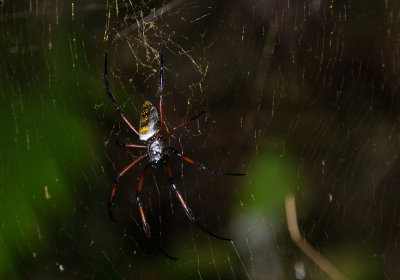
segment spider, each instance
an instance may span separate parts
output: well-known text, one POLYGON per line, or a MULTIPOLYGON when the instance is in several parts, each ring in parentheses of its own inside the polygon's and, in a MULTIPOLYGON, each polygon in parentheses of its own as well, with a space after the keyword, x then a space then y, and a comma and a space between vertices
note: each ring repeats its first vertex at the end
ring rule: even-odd
MULTIPOLYGON (((150 166, 157 168, 162 166, 166 166, 168 178, 172 189, 175 193, 189 220, 211 236, 222 240, 231 241, 231 239, 217 235, 209 230, 197 220, 183 198, 176 185, 173 178, 170 165, 170 155, 174 155, 197 168, 211 173, 220 175, 241 176, 246 174, 225 172, 210 168, 185 156, 177 151, 166 143, 167 139, 171 136, 176 129, 186 126, 190 122, 196 119, 205 113, 204 111, 170 129, 164 136, 163 123, 163 103, 164 77, 164 64, 163 41, 161 41, 159 54, 160 64, 158 80, 159 110, 149 101, 145 101, 142 106, 139 127, 139 131, 134 127, 121 111, 121 108, 114 95, 109 88, 109 81, 107 68, 107 54, 105 54, 104 85, 107 95, 119 115, 132 131, 138 135, 142 144, 120 143, 123 147, 144 149, 147 151, 135 159, 116 176, 108 203, 108 210, 111 220, 116 221, 112 214, 112 207, 119 179, 129 171, 134 166, 143 159, 147 158, 148 160, 141 173, 136 192, 136 201, 141 217, 143 229, 147 237, 150 241, 154 241, 151 235, 151 231, 144 212, 143 204, 140 198, 144 178, 146 172, 150 166)), ((170 259, 177 260, 177 259, 167 254, 156 244, 159 250, 170 259)))

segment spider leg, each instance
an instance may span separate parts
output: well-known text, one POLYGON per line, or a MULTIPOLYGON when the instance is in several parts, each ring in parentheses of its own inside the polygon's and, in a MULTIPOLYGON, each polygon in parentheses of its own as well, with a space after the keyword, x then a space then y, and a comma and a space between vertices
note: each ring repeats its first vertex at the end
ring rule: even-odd
POLYGON ((161 125, 160 130, 160 134, 162 137, 163 133, 163 119, 162 100, 163 96, 164 80, 164 56, 163 52, 164 40, 164 34, 162 33, 159 55, 160 59, 159 79, 158 88, 158 93, 160 97, 159 103, 160 123, 161 125))
POLYGON ((142 221, 144 231, 151 244, 155 246, 164 256, 173 260, 178 260, 177 258, 173 257, 165 252, 158 243, 157 240, 151 237, 151 230, 144 213, 143 205, 140 199, 140 195, 142 187, 145 174, 147 170, 150 165, 146 164, 142 171, 136 193, 136 202, 138 206, 142 221))
POLYGON ((144 213, 143 206, 143 205, 140 199, 140 195, 144 178, 146 172, 149 166, 149 164, 146 164, 142 171, 136 193, 136 202, 138 206, 142 221, 143 227, 143 229, 147 237, 151 240, 151 233, 149 224, 148 224, 144 213))
POLYGON ((116 178, 108 203, 108 210, 110 217, 113 221, 117 222, 116 218, 115 220, 112 214, 112 207, 114 198, 116 193, 116 189, 118 185, 118 181, 120 177, 121 177, 130 169, 141 160, 147 156, 147 153, 139 157, 132 162, 119 173, 116 178))
POLYGON ((247 175, 244 173, 234 173, 226 172, 219 170, 210 168, 201 163, 196 162, 189 158, 185 156, 184 156, 175 150, 171 147, 168 148, 176 155, 185 161, 189 163, 199 169, 207 171, 213 174, 221 175, 238 176, 242 176, 247 175))
POLYGON ((144 145, 140 145, 129 143, 124 142, 120 140, 117 140, 117 144, 121 146, 121 147, 130 148, 146 148, 148 147, 144 145))
POLYGON ((232 239, 223 237, 218 235, 214 233, 209 230, 198 221, 194 216, 191 209, 188 207, 185 201, 176 186, 173 178, 170 166, 170 162, 168 158, 167 165, 168 177, 172 188, 176 194, 189 220, 195 224, 204 231, 215 238, 227 241, 232 241, 232 239))
POLYGON ((120 116, 131 129, 138 135, 139 135, 139 133, 135 127, 131 124, 121 111, 120 105, 119 104, 116 99, 114 95, 109 88, 109 82, 107 66, 107 54, 105 54, 105 62, 104 79, 104 83, 106 92, 110 100, 114 106, 117 112, 120 116))
POLYGON ((203 111, 193 117, 185 121, 174 127, 170 130, 169 130, 167 134, 164 138, 164 142, 165 141, 172 135, 175 130, 181 127, 186 126, 189 122, 194 120, 201 116, 201 115, 205 113, 205 111, 203 111))
POLYGON ((163 255, 172 260, 176 261, 179 259, 177 258, 172 256, 165 252, 160 245, 156 242, 154 241, 156 240, 150 240, 150 242, 152 242, 155 246, 163 255))

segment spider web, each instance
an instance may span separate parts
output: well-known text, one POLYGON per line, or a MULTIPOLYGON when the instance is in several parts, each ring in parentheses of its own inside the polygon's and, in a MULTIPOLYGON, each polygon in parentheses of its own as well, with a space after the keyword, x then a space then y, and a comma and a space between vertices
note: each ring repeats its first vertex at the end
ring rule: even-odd
POLYGON ((135 279, 398 279, 399 193, 398 189, 399 117, 399 4, 395 1, 184 1, 41 1, 0 1, 1 73, 0 199, 0 278, 135 279), (234 239, 230 242, 215 239, 189 221, 169 184, 166 167, 150 168, 144 179, 142 201, 152 233, 166 252, 180 260, 169 260, 150 244, 143 233, 140 215, 135 200, 137 184, 145 162, 138 164, 120 179, 113 210, 118 223, 112 223, 107 212, 107 202, 115 176, 144 150, 121 148, 116 141, 139 143, 137 135, 118 117, 104 90, 104 54, 108 53, 110 86, 128 119, 138 128, 141 107, 145 99, 157 105, 159 52, 162 35, 164 39, 165 77, 164 122, 167 130, 205 110, 204 115, 175 132, 167 142, 182 154, 212 168, 247 174, 243 177, 210 175, 171 155, 172 172, 178 188, 197 219, 214 233, 234 239))

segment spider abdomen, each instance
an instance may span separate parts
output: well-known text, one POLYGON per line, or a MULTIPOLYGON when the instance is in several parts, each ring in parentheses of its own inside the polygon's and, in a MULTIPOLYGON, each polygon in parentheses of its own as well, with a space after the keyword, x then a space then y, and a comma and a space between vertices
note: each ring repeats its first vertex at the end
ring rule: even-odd
POLYGON ((142 106, 139 128, 139 139, 143 141, 147 141, 148 140, 160 131, 160 120, 159 115, 156 108, 151 102, 147 101, 146 100, 142 106))

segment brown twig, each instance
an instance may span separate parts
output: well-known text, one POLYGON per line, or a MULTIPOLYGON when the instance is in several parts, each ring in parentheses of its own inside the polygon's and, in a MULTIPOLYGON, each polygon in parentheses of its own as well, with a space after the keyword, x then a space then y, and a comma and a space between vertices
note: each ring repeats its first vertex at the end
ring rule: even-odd
POLYGON ((288 229, 290 236, 294 243, 317 265, 330 277, 335 280, 348 280, 348 278, 344 275, 337 269, 326 259, 313 247, 302 237, 298 225, 295 202, 295 198, 293 194, 288 194, 285 198, 285 204, 287 221, 288 229))

